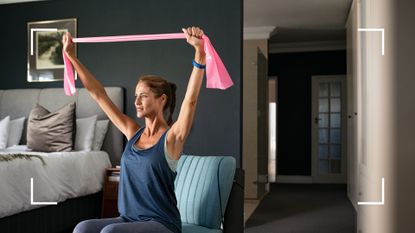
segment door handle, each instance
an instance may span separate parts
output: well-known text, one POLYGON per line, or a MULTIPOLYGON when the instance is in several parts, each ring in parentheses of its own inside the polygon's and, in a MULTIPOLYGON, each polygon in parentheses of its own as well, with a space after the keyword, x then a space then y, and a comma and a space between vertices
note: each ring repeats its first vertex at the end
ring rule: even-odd
POLYGON ((321 119, 322 118, 315 117, 314 120, 317 125, 321 119))

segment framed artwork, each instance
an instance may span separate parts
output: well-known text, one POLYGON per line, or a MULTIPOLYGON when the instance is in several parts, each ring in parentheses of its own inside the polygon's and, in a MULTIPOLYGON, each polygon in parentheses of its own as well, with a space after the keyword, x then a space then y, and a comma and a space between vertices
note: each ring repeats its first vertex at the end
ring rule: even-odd
MULTIPOLYGON (((70 32, 73 37, 77 37, 76 26, 76 18, 66 19, 32 22, 28 22, 27 28, 28 38, 27 71, 27 82, 40 82, 59 81, 63 80, 64 74, 64 64, 62 54, 62 50, 63 46, 62 41, 62 37, 66 32, 70 32)), ((76 45, 75 47, 75 54, 76 52, 76 45)))

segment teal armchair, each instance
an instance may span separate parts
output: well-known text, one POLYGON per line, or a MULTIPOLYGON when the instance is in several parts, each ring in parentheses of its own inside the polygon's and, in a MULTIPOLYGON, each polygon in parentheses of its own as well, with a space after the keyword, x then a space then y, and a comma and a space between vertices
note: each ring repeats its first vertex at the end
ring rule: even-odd
POLYGON ((224 219, 225 211, 231 191, 235 175, 236 163, 234 158, 230 156, 202 156, 182 155, 178 163, 177 172, 177 176, 175 182, 175 190, 182 222, 182 233, 222 233, 222 227, 224 219))

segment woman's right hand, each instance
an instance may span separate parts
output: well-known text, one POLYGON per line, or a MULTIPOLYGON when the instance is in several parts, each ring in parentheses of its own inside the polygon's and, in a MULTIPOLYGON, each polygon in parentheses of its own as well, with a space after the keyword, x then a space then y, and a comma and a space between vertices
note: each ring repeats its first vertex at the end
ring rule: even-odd
POLYGON ((71 34, 68 32, 67 32, 63 35, 62 40, 63 46, 63 50, 66 54, 69 57, 74 58, 75 56, 75 50, 74 43, 73 43, 71 34))

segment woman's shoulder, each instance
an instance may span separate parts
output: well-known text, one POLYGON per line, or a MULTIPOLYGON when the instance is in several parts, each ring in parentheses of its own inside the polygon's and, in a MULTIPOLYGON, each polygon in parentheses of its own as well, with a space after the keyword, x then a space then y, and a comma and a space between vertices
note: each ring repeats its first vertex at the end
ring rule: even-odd
POLYGON ((135 131, 129 139, 127 137, 128 142, 129 142, 135 139, 142 134, 143 131, 145 127, 141 127, 135 131))

